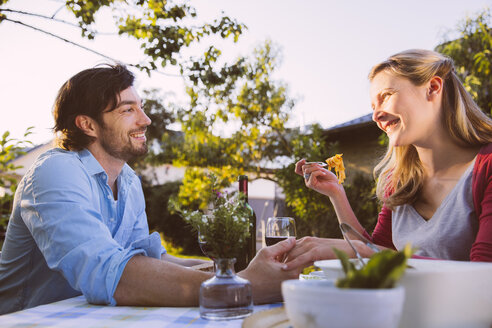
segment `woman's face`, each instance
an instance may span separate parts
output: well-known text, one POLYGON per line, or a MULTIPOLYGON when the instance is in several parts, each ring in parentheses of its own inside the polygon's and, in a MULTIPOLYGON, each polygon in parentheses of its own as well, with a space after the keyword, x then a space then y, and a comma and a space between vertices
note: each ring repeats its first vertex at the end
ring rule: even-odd
POLYGON ((371 82, 370 93, 371 103, 373 110, 373 120, 377 123, 378 127, 386 133, 389 138, 389 142, 391 146, 397 146, 412 145, 424 147, 429 143, 436 130, 440 130, 440 103, 436 103, 434 98, 430 96, 431 86, 431 82, 425 84, 421 86, 416 86, 407 79, 395 76, 387 71, 382 71, 375 76, 371 82))

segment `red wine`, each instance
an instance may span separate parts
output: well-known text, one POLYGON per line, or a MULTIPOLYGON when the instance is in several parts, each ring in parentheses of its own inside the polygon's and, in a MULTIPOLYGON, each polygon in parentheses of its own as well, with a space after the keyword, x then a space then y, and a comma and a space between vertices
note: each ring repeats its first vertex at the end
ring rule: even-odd
POLYGON ((271 246, 281 241, 288 239, 290 237, 284 236, 267 236, 266 235, 265 240, 267 246, 271 246))

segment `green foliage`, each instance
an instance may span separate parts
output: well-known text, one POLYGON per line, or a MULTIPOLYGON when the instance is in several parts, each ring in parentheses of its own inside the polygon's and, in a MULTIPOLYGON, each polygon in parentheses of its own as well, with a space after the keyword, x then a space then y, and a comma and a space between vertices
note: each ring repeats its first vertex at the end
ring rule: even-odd
POLYGON ((473 17, 468 17, 459 24, 456 29, 460 37, 454 40, 448 40, 437 46, 435 50, 444 54, 452 58, 455 63, 455 69, 467 90, 473 97, 479 106, 485 113, 492 114, 492 76, 491 72, 492 54, 492 39, 491 12, 489 7, 473 17))
MULTIPOLYGON (((129 37, 140 41, 143 55, 142 61, 134 66, 149 73, 159 67, 178 66, 182 74, 192 76, 193 79, 204 80, 209 84, 221 84, 223 80, 214 78, 218 73, 235 71, 235 67, 226 66, 212 69, 210 63, 214 60, 213 56, 208 55, 209 51, 201 57, 193 58, 183 55, 184 50, 196 44, 213 43, 213 36, 225 39, 231 39, 236 43, 246 26, 227 16, 219 17, 209 22, 203 22, 199 17, 195 9, 187 2, 171 0, 164 1, 152 0, 131 0, 127 1, 115 0, 64 0, 65 8, 71 13, 78 24, 82 36, 89 39, 95 39, 99 33, 96 26, 99 21, 99 12, 109 11, 113 14, 114 24, 117 28, 117 33, 124 37, 129 37)), ((30 7, 22 11, 4 9, 0 7, 0 21, 9 19, 11 12, 24 15, 34 15, 41 19, 49 20, 56 20, 55 16, 56 12, 51 16, 29 11, 30 7)), ((29 25, 21 21, 10 20, 14 23, 29 25)), ((0 0, 1 7, 8 1, 0 0)), ((210 49, 216 49, 212 45, 210 49)))
MULTIPOLYGON (((27 145, 33 145, 29 140, 21 140, 10 138, 10 131, 5 131, 0 140, 0 187, 5 191, 3 195, 0 196, 0 232, 6 229, 12 208, 13 199, 17 186, 19 177, 13 174, 14 171, 23 167, 12 164, 12 160, 21 155, 26 154, 23 150, 27 145)), ((24 134, 24 138, 27 138, 31 133, 32 127, 29 127, 24 134)))
POLYGON ((244 206, 245 196, 239 192, 233 193, 222 193, 220 190, 220 183, 215 175, 210 174, 205 182, 208 186, 208 192, 204 199, 208 200, 209 205, 206 211, 204 212, 198 210, 192 211, 183 208, 176 198, 171 198, 169 202, 170 209, 176 211, 182 215, 186 221, 192 226, 194 230, 200 233, 200 238, 207 243, 207 253, 213 258, 232 258, 237 257, 246 241, 249 234, 250 225, 249 218, 252 215, 248 207, 244 206))
MULTIPOLYGON (((285 95, 286 87, 270 78, 277 65, 278 51, 269 41, 265 45, 255 50, 251 58, 238 58, 230 67, 236 67, 230 70, 220 70, 218 74, 212 73, 215 60, 209 59, 211 69, 199 73, 204 76, 201 80, 190 78, 187 90, 190 100, 188 106, 180 109, 178 119, 184 133, 183 138, 171 140, 166 137, 166 141, 175 142, 172 146, 162 144, 167 153, 173 152, 174 164, 178 165, 202 167, 233 168, 240 174, 246 171, 265 176, 272 172, 260 164, 264 162, 289 153, 288 132, 285 126, 294 102, 285 95), (214 84, 218 81, 226 84, 214 84)), ((214 52, 206 56, 216 58, 219 54, 214 52)))
MULTIPOLYGON (((307 188, 302 177, 298 176, 293 176, 294 164, 291 164, 288 169, 282 169, 275 174, 282 177, 281 184, 285 195, 289 213, 287 214, 296 217, 296 225, 298 237, 307 236, 313 236, 329 238, 340 238, 341 234, 339 229, 337 216, 332 205, 327 197, 307 188)), ((356 216, 364 228, 368 231, 372 231, 376 223, 379 209, 379 204, 374 195, 374 191, 375 185, 373 179, 359 173, 344 184, 345 191, 356 216)))
POLYGON ((332 206, 327 197, 315 191, 306 188, 303 177, 294 174, 296 161, 305 158, 309 161, 322 161, 338 152, 338 144, 327 144, 322 135, 323 129, 318 125, 313 125, 309 134, 298 131, 293 132, 291 138, 290 137, 293 153, 290 157, 290 164, 276 171, 275 176, 278 182, 284 191, 286 203, 296 219, 296 223, 297 233, 299 237, 306 235, 318 236, 320 237, 339 236, 339 231, 336 216, 332 206))
POLYGON ((355 264, 350 260, 346 253, 335 248, 333 249, 338 258, 340 259, 345 276, 344 278, 339 278, 336 282, 336 286, 340 288, 359 288, 370 289, 393 288, 404 273, 407 267, 407 260, 412 256, 413 250, 408 243, 402 251, 384 250, 380 252, 373 254, 364 267, 357 269, 355 264))
POLYGON ((150 139, 158 139, 162 137, 163 133, 168 132, 168 126, 172 124, 176 121, 176 117, 174 105, 171 103, 167 103, 163 104, 163 99, 166 99, 167 94, 163 94, 160 90, 155 89, 144 90, 142 96, 144 100, 143 108, 148 117, 152 120, 152 124, 147 129, 147 134, 150 139))
MULTIPOLYGON (((178 136, 170 132, 165 132, 159 141, 161 148, 150 156, 150 161, 155 163, 170 162, 188 167, 179 194, 179 201, 184 205, 196 209, 206 207, 203 193, 206 189, 204 168, 219 176, 226 187, 234 180, 230 179, 246 172, 256 173, 256 178, 265 178, 277 182, 282 188, 286 197, 288 215, 294 216, 297 221, 298 236, 313 235, 323 237, 341 237, 333 207, 326 197, 305 187, 304 180, 294 174, 294 166, 296 161, 302 158, 310 160, 323 160, 339 152, 336 144, 327 144, 323 137, 323 128, 318 125, 311 126, 308 131, 286 128, 294 102, 287 96, 287 86, 272 79, 273 75, 278 64, 279 51, 271 42, 267 42, 262 46, 256 49, 251 58, 242 57, 236 60, 237 70, 227 78, 225 73, 217 78, 224 78, 226 84, 219 87, 197 80, 188 86, 189 106, 178 112, 178 122, 182 124, 183 135, 178 136), (226 125, 229 130, 228 136, 220 133, 226 125)), ((373 190, 373 181, 360 176, 351 178, 352 184, 346 184, 346 190, 357 214, 366 228, 370 229, 374 225, 377 215, 377 201, 371 197, 373 190)), ((220 55, 214 52, 211 56, 215 57, 220 55)))
POLYGON ((355 214, 362 226, 369 232, 373 231, 377 221, 377 217, 380 210, 380 204, 375 195, 376 184, 372 177, 365 176, 361 173, 357 173, 345 186, 345 192, 355 214))
POLYGON ((184 206, 189 208, 205 210, 208 206, 210 201, 210 181, 203 170, 196 168, 191 168, 186 170, 183 180, 183 184, 180 189, 178 195, 179 202, 184 206))
POLYGON ((183 219, 181 216, 168 210, 168 202, 171 197, 176 196, 182 183, 181 181, 175 182, 170 182, 157 186, 152 186, 147 182, 143 180, 143 189, 145 197, 147 218, 150 230, 154 230, 162 232, 163 238, 166 243, 166 249, 172 253, 173 249, 168 249, 169 244, 179 248, 179 252, 186 254, 203 255, 197 243, 197 235, 183 219))
MULTIPOLYGON (((141 41, 143 60, 136 67, 150 73, 159 67, 177 66, 186 82, 189 104, 181 108, 166 101, 166 96, 155 90, 146 91, 144 95, 144 109, 152 120, 152 125, 148 129, 150 152, 145 161, 130 163, 138 170, 149 164, 156 165, 166 163, 188 167, 183 184, 174 184, 158 187, 144 186, 147 199, 147 210, 151 227, 165 232, 165 237, 177 245, 177 240, 191 232, 182 230, 183 221, 162 207, 162 202, 172 194, 176 194, 181 204, 194 209, 204 209, 206 205, 203 196, 208 184, 204 183, 204 169, 216 174, 224 187, 230 185, 236 176, 246 173, 256 173, 253 178, 265 178, 278 182, 287 196, 290 210, 295 212, 296 219, 300 222, 299 233, 329 236, 339 233, 333 209, 325 197, 305 188, 304 181, 293 174, 293 163, 303 157, 314 160, 327 158, 335 153, 335 146, 324 144, 321 127, 315 126, 308 133, 287 127, 295 101, 289 97, 287 85, 272 78, 282 58, 278 47, 268 40, 250 54, 225 63, 220 50, 214 46, 214 40, 218 37, 236 42, 246 27, 232 18, 223 15, 212 21, 204 22, 189 2, 146 0, 117 1, 113 0, 65 0, 66 7, 79 24, 82 35, 89 39, 98 37, 97 25, 100 11, 112 11, 119 35, 141 41), (191 58, 184 55, 185 49, 199 44, 206 50, 199 56, 191 58), (182 132, 171 131, 168 127, 174 123, 181 124, 182 132), (306 202, 295 201, 297 196, 306 202), (306 208, 307 203, 313 206, 306 208)), ((183 239, 182 247, 191 250, 196 243, 196 238, 192 234, 190 241, 183 239)), ((3 10, 6 0, 0 0, 0 25, 2 17, 8 19, 9 11, 3 10)), ((361 206, 362 210, 368 212, 368 206, 361 206)))
POLYGON ((290 140, 296 139, 297 132, 285 128, 294 103, 286 94, 286 86, 271 77, 278 64, 279 53, 277 48, 269 41, 255 50, 252 56, 239 58, 226 69, 216 69, 214 65, 221 53, 211 47, 205 55, 210 66, 209 70, 201 71, 196 66, 196 74, 203 78, 195 78, 191 75, 187 89, 190 100, 188 106, 178 111, 178 121, 182 127, 183 135, 179 137, 170 133, 164 133, 159 141, 162 149, 150 155, 149 161, 160 162, 164 159, 171 162, 175 165, 188 167, 179 197, 181 203, 192 206, 203 208, 203 204, 197 204, 201 198, 199 189, 203 190, 203 185, 200 181, 203 177, 197 168, 206 168, 216 174, 228 186, 233 180, 229 177, 235 177, 246 172, 255 172, 257 177, 275 179, 272 174, 274 170, 265 167, 268 161, 277 161, 279 156, 291 156, 292 152, 290 140))
MULTIPOLYGON (((340 238, 341 234, 339 230, 337 217, 332 205, 327 197, 306 187, 303 177, 294 174, 295 162, 303 157, 310 161, 322 161, 340 152, 338 144, 325 142, 322 128, 318 125, 313 125, 308 133, 298 132, 292 135, 291 141, 293 153, 291 163, 283 168, 276 171, 275 176, 278 182, 284 191, 286 203, 296 220, 297 233, 299 237, 308 235, 321 237, 340 238)), ((361 223, 368 231, 372 231, 377 218, 378 208, 378 203, 374 196, 374 183, 372 179, 359 174, 351 177, 351 172, 347 171, 348 180, 344 184, 344 189, 356 215, 361 223)))
MULTIPOLYGON (((225 63, 220 50, 214 46, 214 37, 237 41, 246 26, 224 15, 212 21, 204 22, 189 2, 145 0, 118 1, 112 0, 65 0, 66 7, 77 21, 83 36, 90 39, 97 37, 98 14, 102 11, 111 11, 116 22, 118 33, 140 41, 144 58, 136 67, 148 72, 160 67, 177 66, 186 82, 189 104, 181 108, 165 101, 165 96, 152 89, 144 95, 144 109, 152 120, 152 125, 148 127, 150 152, 146 160, 130 164, 138 170, 148 164, 170 163, 187 167, 184 183, 179 188, 178 197, 181 204, 197 209, 205 206, 202 196, 206 186, 203 182, 203 169, 214 172, 227 187, 239 174, 255 173, 254 178, 265 178, 279 182, 287 195, 311 193, 311 197, 320 199, 315 203, 327 211, 314 215, 316 209, 296 209, 296 219, 307 224, 299 226, 306 234, 328 235, 338 232, 332 209, 325 198, 306 189, 302 178, 291 182, 293 175, 292 164, 301 157, 326 158, 334 153, 321 141, 322 129, 317 126, 317 132, 303 133, 297 129, 286 128, 295 101, 288 96, 287 85, 272 78, 282 58, 278 47, 269 41, 254 49, 253 53, 225 63), (183 55, 183 50, 199 43, 205 50, 201 56, 191 58, 183 55), (167 127, 175 122, 181 125, 182 132, 171 131, 167 127), (315 142, 300 141, 304 137, 315 142), (321 223, 331 221, 332 227, 321 223), (308 226, 321 227, 313 230, 308 226)), ((156 193, 165 191, 156 187, 149 189, 152 197, 159 198, 156 193)), ((0 14, 9 16, 9 12, 0 8, 0 14)), ((165 229, 166 238, 174 233, 165 229)), ((155 227, 163 227, 156 218, 155 227)), ((160 207, 149 203, 147 208, 160 207)), ((289 209, 295 209, 294 202, 289 209)))

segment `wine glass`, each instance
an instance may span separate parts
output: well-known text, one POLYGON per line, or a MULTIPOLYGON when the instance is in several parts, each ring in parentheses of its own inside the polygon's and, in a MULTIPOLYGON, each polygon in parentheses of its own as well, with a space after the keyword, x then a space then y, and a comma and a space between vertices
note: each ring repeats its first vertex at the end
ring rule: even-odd
POLYGON ((200 248, 202 252, 205 256, 210 258, 210 259, 214 260, 214 258, 209 254, 210 250, 207 244, 207 242, 204 235, 199 232, 201 231, 198 231, 198 243, 200 248))
POLYGON ((267 221, 266 229, 265 234, 265 242, 267 246, 273 245, 283 240, 285 240, 289 237, 296 237, 296 229, 295 222, 294 218, 290 217, 270 217, 267 221))

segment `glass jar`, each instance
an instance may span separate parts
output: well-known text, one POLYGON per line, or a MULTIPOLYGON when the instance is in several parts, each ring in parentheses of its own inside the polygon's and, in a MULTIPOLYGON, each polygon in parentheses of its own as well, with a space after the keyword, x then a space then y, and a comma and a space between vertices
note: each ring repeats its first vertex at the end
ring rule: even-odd
POLYGON ((252 288, 249 281, 236 275, 234 268, 235 258, 220 258, 214 259, 215 267, 215 276, 206 281, 201 284, 199 297, 200 311, 200 316, 205 319, 212 320, 222 320, 243 318, 251 314, 253 310, 252 293, 252 288))

